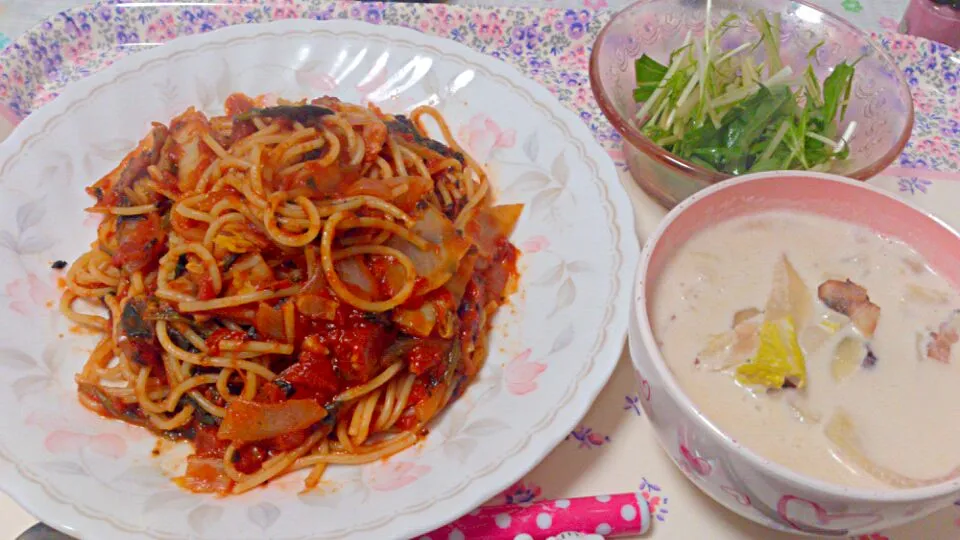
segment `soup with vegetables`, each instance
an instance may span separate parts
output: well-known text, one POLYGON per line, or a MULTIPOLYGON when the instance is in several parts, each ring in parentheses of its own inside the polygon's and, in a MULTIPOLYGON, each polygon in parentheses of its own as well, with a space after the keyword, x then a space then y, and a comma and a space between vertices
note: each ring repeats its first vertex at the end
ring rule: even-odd
POLYGON ((806 475, 837 484, 874 489, 910 488, 939 483, 960 475, 960 390, 960 314, 960 295, 909 246, 840 220, 796 212, 771 212, 727 220, 695 236, 677 250, 655 286, 651 318, 655 336, 670 369, 694 404, 722 431, 759 455, 806 475))

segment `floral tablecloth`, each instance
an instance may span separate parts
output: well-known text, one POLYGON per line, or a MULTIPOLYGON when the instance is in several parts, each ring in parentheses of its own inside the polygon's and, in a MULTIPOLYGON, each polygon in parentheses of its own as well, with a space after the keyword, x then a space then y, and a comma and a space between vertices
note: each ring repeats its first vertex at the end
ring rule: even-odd
MULTIPOLYGON (((596 494, 598 489, 630 491, 639 488, 649 503, 657 523, 671 522, 672 537, 693 538, 697 531, 703 532, 695 523, 698 516, 711 523, 725 525, 725 530, 699 537, 724 538, 772 538, 769 533, 727 513, 706 498, 693 495, 690 487, 661 452, 651 450, 653 436, 638 404, 640 397, 633 385, 628 362, 623 361, 591 413, 543 465, 499 496, 497 502, 515 503, 568 494, 596 494), (679 515, 671 516, 671 494, 684 489, 682 515, 689 516, 685 521, 679 515), (633 471, 656 471, 657 476, 633 476, 633 471), (637 441, 646 441, 640 448, 637 441)), ((0 46, 5 44, 37 23, 57 12, 84 3, 77 0, 0 0, 0 46)), ((818 0, 820 4, 869 30, 888 30, 896 27, 906 6, 906 0, 818 0)), ((610 11, 627 4, 628 0, 466 0, 449 2, 455 4, 515 6, 538 6, 568 9, 564 18, 571 32, 583 32, 599 23, 588 10, 610 11)), ((34 519, 0 493, 0 539, 12 538, 33 523, 34 519)), ((925 193, 929 182, 921 179, 901 179, 901 191, 925 193)), ((589 94, 584 73, 563 72, 556 75, 570 78, 571 86, 589 94)), ((8 296, 30 296, 38 293, 31 284, 25 283, 21 290, 2 291, 8 296)), ((0 139, 8 133, 12 123, 0 117, 0 139)), ((506 145, 511 139, 505 135, 494 139, 506 145)), ((941 520, 953 520, 958 516, 945 515, 941 520)), ((543 249, 548 246, 527 246, 531 249, 543 249)), ((535 65, 527 73, 535 75, 535 65)), ((905 168, 918 165, 902 163, 905 168)), ((959 519, 955 530, 960 532, 959 519)))
MULTIPOLYGON (((895 30, 905 11, 908 0, 813 0, 813 2, 845 17, 861 27, 870 30, 895 30)), ((61 10, 88 3, 86 0, 0 0, 0 47, 6 45, 9 41, 44 19, 61 10)), ((452 0, 448 4, 496 6, 533 6, 598 9, 618 9, 632 2, 632 0, 452 0)), ((224 0, 194 0, 195 3, 222 3, 224 0)))

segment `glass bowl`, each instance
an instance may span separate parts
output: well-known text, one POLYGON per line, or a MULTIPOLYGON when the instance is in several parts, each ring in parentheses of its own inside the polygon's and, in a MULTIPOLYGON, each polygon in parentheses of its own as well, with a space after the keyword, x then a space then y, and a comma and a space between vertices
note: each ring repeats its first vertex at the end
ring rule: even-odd
MULTIPOLYGON (((748 40, 756 40, 757 32, 747 20, 749 14, 758 10, 782 14, 781 55, 784 65, 790 65, 796 73, 801 73, 811 61, 820 82, 842 61, 852 62, 858 59, 848 108, 839 129, 841 133, 852 120, 857 122, 848 160, 834 161, 828 172, 864 181, 888 167, 900 154, 909 139, 914 118, 912 98, 906 81, 891 57, 878 47, 869 36, 841 18, 801 0, 713 0, 711 18, 714 26, 727 15, 735 13, 742 15, 741 24, 727 32, 721 47, 731 50, 748 40), (808 60, 808 52, 822 41, 813 60, 808 60)), ((602 111, 624 139, 623 151, 632 177, 653 198, 668 208, 701 189, 732 176, 707 169, 666 151, 640 132, 634 120, 639 107, 632 97, 636 86, 634 61, 644 53, 661 63, 667 63, 670 53, 682 45, 688 31, 695 37, 703 36, 707 0, 640 0, 615 15, 601 32, 593 48, 590 61, 590 78, 592 89, 602 111)), ((763 59, 762 48, 758 48, 757 59, 763 59)))

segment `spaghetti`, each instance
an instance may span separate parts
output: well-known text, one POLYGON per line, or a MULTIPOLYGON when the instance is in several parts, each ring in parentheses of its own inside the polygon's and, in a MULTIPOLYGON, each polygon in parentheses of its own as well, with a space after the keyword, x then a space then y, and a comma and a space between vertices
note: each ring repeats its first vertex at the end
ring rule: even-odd
POLYGON ((316 486, 328 464, 361 464, 392 455, 416 443, 426 432, 426 424, 464 389, 484 363, 490 320, 515 287, 517 249, 507 240, 521 211, 521 205, 491 206, 488 177, 456 143, 438 111, 422 106, 404 118, 330 98, 265 107, 261 100, 235 94, 226 99, 226 115, 210 118, 191 108, 164 125, 158 123, 118 167, 87 189, 97 202, 90 210, 103 215, 96 243, 69 267, 61 308, 70 320, 103 334, 77 378, 80 402, 99 414, 143 426, 173 439, 192 441, 195 450, 179 483, 190 491, 226 494, 244 492, 287 472, 307 468, 306 487, 316 486), (437 124, 446 143, 427 138, 426 122, 437 124), (105 317, 83 305, 106 308, 105 317))

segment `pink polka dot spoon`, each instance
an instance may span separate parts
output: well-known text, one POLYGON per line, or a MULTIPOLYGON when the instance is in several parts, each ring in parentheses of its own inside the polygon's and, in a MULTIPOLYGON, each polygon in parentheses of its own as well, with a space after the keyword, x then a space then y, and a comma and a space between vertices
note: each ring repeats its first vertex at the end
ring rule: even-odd
POLYGON ((649 507, 644 499, 636 492, 611 495, 542 501, 522 505, 518 504, 482 507, 441 528, 420 537, 419 540, 547 540, 563 538, 588 538, 570 533, 596 534, 603 538, 642 534, 649 529, 651 522, 649 507))

